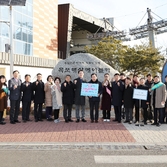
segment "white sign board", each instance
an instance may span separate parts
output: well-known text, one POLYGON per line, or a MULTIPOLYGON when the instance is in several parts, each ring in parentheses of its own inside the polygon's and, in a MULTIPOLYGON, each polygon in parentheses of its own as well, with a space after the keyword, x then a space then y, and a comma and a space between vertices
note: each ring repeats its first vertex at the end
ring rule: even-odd
POLYGON ((134 89, 133 94, 133 99, 143 100, 147 100, 148 91, 147 90, 139 89, 134 89))

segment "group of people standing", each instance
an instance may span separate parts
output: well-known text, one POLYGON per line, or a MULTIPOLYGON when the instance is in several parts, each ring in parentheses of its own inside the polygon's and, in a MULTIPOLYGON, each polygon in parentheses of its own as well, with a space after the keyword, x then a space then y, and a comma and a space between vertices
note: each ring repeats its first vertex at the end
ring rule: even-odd
POLYGON ((139 121, 143 121, 145 126, 146 124, 147 126, 147 120, 152 121, 153 118, 154 122, 151 124, 154 125, 159 126, 163 123, 165 122, 164 120, 166 117, 166 124, 167 122, 167 115, 165 111, 167 107, 166 95, 167 85, 167 76, 165 76, 165 83, 160 82, 160 77, 157 75, 152 78, 151 74, 148 74, 146 79, 142 77, 140 78, 136 75, 134 75, 132 79, 129 77, 124 77, 126 76, 122 73, 123 74, 115 74, 114 77, 114 83, 113 81, 111 86, 112 94, 112 103, 114 107, 115 115, 115 121, 121 122, 121 119, 123 108, 125 109, 125 119, 124 123, 127 123, 132 124, 133 122, 133 115, 135 118, 135 125, 139 127, 139 121), (135 89, 145 90, 147 92, 146 99, 136 99, 133 97, 135 89), (142 109, 141 115, 143 116, 143 120, 139 120, 140 116, 140 109, 142 109), (159 118, 156 117, 159 115, 159 118))
MULTIPOLYGON (((13 73, 13 77, 8 82, 8 87, 7 85, 5 76, 1 75, 0 78, 0 124, 4 125, 5 123, 3 119, 3 113, 7 106, 7 100, 9 95, 10 103, 10 123, 12 124, 21 123, 18 119, 20 108, 20 101, 22 101, 22 121, 25 123, 30 120, 30 109, 32 101, 34 102, 34 118, 35 122, 42 121, 42 116, 43 104, 45 104, 46 117, 47 121, 53 121, 56 123, 60 123, 59 115, 59 111, 63 106, 63 116, 66 123, 73 122, 72 117, 72 107, 75 103, 76 117, 76 122, 79 123, 80 121, 87 122, 85 118, 85 98, 87 97, 81 95, 81 91, 82 83, 86 83, 88 82, 84 79, 84 71, 82 70, 78 71, 78 77, 72 81, 70 75, 66 75, 65 80, 62 84, 59 77, 53 78, 50 74, 47 78, 47 82, 45 84, 42 80, 42 74, 40 73, 37 74, 37 80, 32 83, 31 80, 31 76, 28 74, 25 75, 25 80, 23 83, 19 78, 19 71, 15 70, 13 73), (54 119, 51 117, 54 111, 54 119)), ((153 117, 152 111, 154 111, 154 123, 151 125, 159 125, 164 122, 165 114, 166 98, 167 80, 167 76, 165 77, 166 81, 165 83, 160 82, 159 76, 155 76, 152 80, 152 77, 149 73, 147 76, 147 80, 140 78, 136 75, 133 76, 133 79, 127 77, 123 74, 116 73, 114 77, 112 82, 108 73, 104 74, 104 81, 100 82, 98 79, 97 74, 93 73, 91 75, 91 79, 88 83, 97 84, 98 86, 98 94, 96 97, 92 96, 89 96, 90 118, 91 123, 98 123, 99 119, 99 107, 103 113, 103 122, 110 122, 110 118, 111 106, 114 105, 115 119, 112 121, 118 121, 118 123, 121 123, 123 107, 125 110, 125 119, 124 123, 128 122, 131 124, 133 120, 133 108, 135 111, 135 118, 136 126, 139 122, 139 111, 141 107, 143 111, 144 124, 146 125, 149 118, 148 115, 152 115, 153 117), (148 91, 147 100, 133 99, 133 95, 134 89, 140 89, 148 91), (159 119, 157 119, 157 114, 159 111, 159 119)))

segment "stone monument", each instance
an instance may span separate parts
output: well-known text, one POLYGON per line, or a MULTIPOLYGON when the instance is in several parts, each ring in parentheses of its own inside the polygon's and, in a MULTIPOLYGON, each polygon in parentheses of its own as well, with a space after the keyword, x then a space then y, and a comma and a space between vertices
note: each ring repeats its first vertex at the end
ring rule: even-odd
POLYGON ((60 60, 53 70, 52 73, 53 77, 60 77, 63 83, 64 79, 65 81, 65 77, 67 74, 71 75, 72 80, 73 80, 78 77, 78 71, 82 69, 84 72, 84 78, 88 81, 90 81, 92 72, 93 73, 96 73, 98 77, 98 80, 102 82, 104 79, 104 75, 105 73, 109 73, 111 78, 112 76, 113 78, 114 74, 119 71, 117 71, 100 59, 93 55, 88 53, 79 53, 71 56, 64 60, 60 60))
MULTIPOLYGON (((103 82, 105 73, 109 73, 110 77, 112 78, 117 71, 103 61, 91 54, 85 53, 79 53, 71 56, 64 60, 60 60, 53 70, 52 73, 53 77, 60 77, 62 82, 64 82, 65 78, 65 77, 67 74, 71 75, 72 82, 75 78, 79 77, 78 76, 78 71, 82 69, 84 72, 84 77, 88 83, 91 79, 91 75, 92 73, 96 73, 99 81, 102 82, 103 82)), ((88 97, 86 99, 86 108, 89 108, 88 97)))

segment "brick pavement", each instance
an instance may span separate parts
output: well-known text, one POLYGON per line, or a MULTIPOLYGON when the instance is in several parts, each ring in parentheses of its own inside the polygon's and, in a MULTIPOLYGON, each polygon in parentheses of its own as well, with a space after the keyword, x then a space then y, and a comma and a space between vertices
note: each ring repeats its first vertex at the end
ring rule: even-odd
MULTIPOLYGON (((46 142, 67 143, 85 143, 83 142, 92 143, 104 143, 108 142, 111 143, 143 144, 143 143, 148 144, 167 144, 167 124, 164 124, 159 127, 153 126, 149 124, 143 127, 139 127, 132 124, 131 125, 127 124, 119 124, 112 121, 108 123, 109 122, 103 122, 101 118, 98 123, 90 123, 89 116, 89 112, 86 112, 86 117, 88 121, 87 123, 79 122, 81 123, 65 123, 62 117, 62 111, 60 114, 61 118, 61 122, 57 124, 44 120, 44 122, 33 122, 35 121, 25 123, 21 123, 13 125, 9 123, 9 115, 6 119, 7 125, 0 125, 0 142, 27 142, 25 143, 32 142, 43 142, 48 143, 46 142)), ((76 112, 72 112, 74 117, 75 113, 76 112)), ((100 111, 100 119, 102 115, 100 111)), ((113 112, 111 112, 112 116, 113 118, 113 112)), ((18 118, 21 120, 21 117, 18 118)))
POLYGON ((74 122, 70 123, 65 123, 62 117, 60 123, 56 124, 53 122, 49 122, 45 120, 43 121, 45 122, 33 122, 35 121, 24 123, 18 123, 14 125, 13 125, 9 123, 9 119, 7 116, 6 120, 7 124, 5 125, 1 125, 0 128, 0 142, 126 142, 135 142, 135 139, 133 137, 125 127, 123 124, 119 124, 112 121, 108 123, 109 122, 105 122, 105 123, 101 120, 97 123, 90 123, 90 119, 86 119, 89 121, 85 123, 82 122, 78 123, 74 122))

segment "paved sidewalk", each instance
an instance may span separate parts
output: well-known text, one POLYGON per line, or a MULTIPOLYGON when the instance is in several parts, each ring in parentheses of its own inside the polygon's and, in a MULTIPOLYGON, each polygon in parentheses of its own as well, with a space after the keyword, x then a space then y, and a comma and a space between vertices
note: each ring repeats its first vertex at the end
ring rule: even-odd
POLYGON ((130 125, 126 123, 127 124, 123 124, 130 133, 133 136, 137 143, 156 143, 158 144, 163 143, 167 143, 167 124, 163 124, 159 127, 151 125, 151 123, 148 123, 148 125, 142 126, 135 126, 134 124, 130 125))
MULTIPOLYGON (((40 142, 47 143, 109 143, 116 144, 120 143, 120 144, 124 143, 124 145, 129 144, 162 144, 167 145, 167 124, 163 124, 163 125, 159 127, 153 126, 150 124, 142 127, 138 127, 133 124, 126 124, 122 123, 122 124, 111 121, 112 122, 103 122, 101 118, 98 123, 90 123, 89 114, 87 111, 86 115, 86 119, 89 121, 85 123, 81 122, 77 123, 75 122, 69 123, 65 123, 62 117, 62 113, 60 113, 61 122, 57 124, 53 122, 49 122, 45 120, 42 122, 33 122, 35 121, 24 123, 18 123, 14 125, 9 123, 9 115, 6 119, 7 125, 0 125, 0 143, 11 143, 15 142, 24 143, 42 143, 40 142)), ((102 116, 100 111, 100 116, 102 116)), ((18 118, 21 120, 21 117, 18 118)), ((113 112, 112 115, 113 117, 113 112)))

